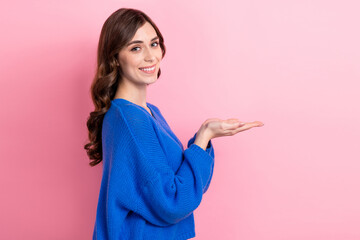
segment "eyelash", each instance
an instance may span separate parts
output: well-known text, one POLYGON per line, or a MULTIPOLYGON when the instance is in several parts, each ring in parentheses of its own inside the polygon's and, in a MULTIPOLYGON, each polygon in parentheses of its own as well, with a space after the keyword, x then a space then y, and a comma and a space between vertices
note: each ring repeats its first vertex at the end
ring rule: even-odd
MULTIPOLYGON (((131 51, 132 51, 137 48, 138 48, 140 47, 135 47, 130 50, 131 51)), ((155 42, 152 44, 156 43, 158 45, 154 46, 157 47, 159 44, 159 42, 155 42)))

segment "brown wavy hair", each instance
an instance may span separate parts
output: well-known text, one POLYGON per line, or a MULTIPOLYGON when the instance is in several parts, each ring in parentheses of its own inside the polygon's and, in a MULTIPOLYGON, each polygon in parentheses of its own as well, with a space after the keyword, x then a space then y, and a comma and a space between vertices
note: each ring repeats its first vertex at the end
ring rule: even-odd
MULTIPOLYGON (((151 24, 155 30, 159 39, 159 44, 162 50, 162 59, 165 55, 166 49, 164 44, 164 40, 162 35, 155 23, 143 12, 139 10, 130 8, 120 8, 109 16, 102 27, 99 39, 97 53, 97 66, 95 75, 90 89, 91 95, 95 108, 87 119, 88 137, 89 141, 84 147, 90 160, 89 166, 94 166, 102 161, 102 125, 105 114, 110 107, 111 101, 114 97, 119 83, 123 74, 121 66, 117 65, 118 54, 128 42, 132 40, 137 30, 147 22, 151 24)), ((156 77, 159 78, 161 72, 160 68, 156 77)))

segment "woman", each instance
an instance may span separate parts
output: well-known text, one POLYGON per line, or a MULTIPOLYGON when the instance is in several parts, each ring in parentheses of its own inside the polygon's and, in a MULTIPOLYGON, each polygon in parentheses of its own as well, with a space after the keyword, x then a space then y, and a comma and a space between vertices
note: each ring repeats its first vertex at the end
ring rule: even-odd
POLYGON ((156 25, 147 15, 137 9, 123 8, 114 12, 104 23, 99 40, 97 60, 97 72, 90 90, 95 107, 95 111, 91 113, 87 123, 90 142, 84 146, 91 160, 90 165, 95 166, 103 160, 103 173, 93 235, 93 239, 124 239, 181 240, 195 237, 194 217, 193 212, 199 205, 210 184, 213 173, 214 161, 214 151, 211 140, 212 138, 232 135, 255 126, 262 126, 262 122, 242 123, 236 119, 221 120, 215 118, 206 120, 188 142, 186 150, 171 129, 158 108, 146 101, 147 86, 155 82, 161 74, 160 63, 166 53, 163 37, 156 25))

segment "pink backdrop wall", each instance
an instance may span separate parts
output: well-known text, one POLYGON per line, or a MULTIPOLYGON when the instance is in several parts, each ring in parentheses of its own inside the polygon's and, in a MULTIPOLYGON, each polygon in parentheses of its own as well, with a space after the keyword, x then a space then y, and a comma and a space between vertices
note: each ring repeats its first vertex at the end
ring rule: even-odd
POLYGON ((61 1, 3 1, 0 10, 1 43, 0 100, 1 112, 0 225, 1 239, 91 239, 101 178, 101 166, 90 168, 84 148, 87 136, 86 119, 93 108, 90 98, 89 89, 95 67, 97 42, 102 24, 111 13, 121 7, 133 7, 144 11, 156 22, 165 38, 167 53, 161 65, 162 75, 155 84, 148 87, 148 101, 158 106, 184 145, 206 118, 215 117, 225 119, 235 117, 245 121, 261 121, 266 125, 233 136, 213 139, 216 161, 212 183, 201 204, 195 211, 196 239, 299 240, 360 240, 360 157, 359 146, 360 128, 359 93, 360 63, 359 2, 355 1, 304 0, 204 1, 61 1))

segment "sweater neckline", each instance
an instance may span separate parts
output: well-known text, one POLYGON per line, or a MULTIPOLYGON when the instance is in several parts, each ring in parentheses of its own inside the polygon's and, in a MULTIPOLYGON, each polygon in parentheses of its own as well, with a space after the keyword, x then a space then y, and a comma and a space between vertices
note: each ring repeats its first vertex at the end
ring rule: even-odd
POLYGON ((110 101, 116 101, 126 103, 128 103, 139 108, 140 108, 145 111, 151 116, 154 121, 160 125, 163 130, 164 131, 177 143, 182 150, 183 150, 183 146, 181 142, 177 137, 172 131, 171 129, 168 130, 162 125, 165 124, 163 118, 160 113, 158 113, 156 109, 152 107, 152 104, 147 102, 146 103, 146 104, 152 113, 151 115, 145 108, 126 99, 120 98, 116 98, 110 101))
POLYGON ((111 101, 126 101, 124 102, 129 103, 142 109, 146 111, 148 115, 149 114, 153 119, 157 120, 157 118, 156 118, 153 110, 151 106, 152 105, 147 102, 146 103, 147 107, 150 109, 151 113, 151 115, 144 107, 134 103, 126 99, 122 98, 116 98, 111 101))

